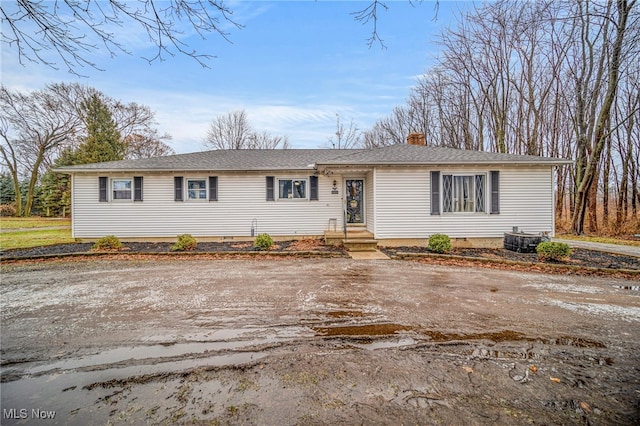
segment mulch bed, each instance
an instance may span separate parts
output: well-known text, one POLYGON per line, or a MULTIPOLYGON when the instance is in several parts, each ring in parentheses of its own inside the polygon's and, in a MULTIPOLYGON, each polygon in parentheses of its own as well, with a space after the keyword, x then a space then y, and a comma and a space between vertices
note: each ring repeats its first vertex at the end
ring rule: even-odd
MULTIPOLYGON (((563 263, 557 263, 555 264, 571 265, 581 267, 609 269, 615 269, 640 270, 640 258, 634 257, 607 253, 596 251, 574 248, 568 261, 563 263)), ((555 262, 541 262, 538 258, 536 253, 519 253, 501 248, 495 249, 456 248, 447 254, 455 256, 478 258, 497 260, 505 260, 523 262, 529 262, 537 264, 552 264, 555 262)), ((407 253, 432 253, 425 247, 382 247, 381 250, 390 257, 402 252, 407 253)))
MULTIPOLYGON (((123 244, 124 248, 116 252, 125 254, 174 253, 207 253, 240 252, 246 253, 260 251, 250 242, 198 242, 196 249, 188 252, 173 252, 170 247, 175 243, 167 242, 154 243, 148 242, 127 242, 123 244)), ((69 243, 37 247, 33 248, 7 250, 0 252, 0 259, 11 258, 22 258, 48 256, 82 253, 91 253, 92 243, 69 243)), ((341 254, 345 251, 340 247, 325 245, 319 240, 298 240, 292 241, 277 242, 268 252, 263 253, 305 251, 335 254, 341 254)))
MULTIPOLYGON (((145 254, 182 253, 191 255, 198 254, 213 253, 216 258, 223 256, 227 253, 243 256, 260 254, 265 256, 304 252, 318 253, 332 257, 339 256, 346 256, 344 249, 339 246, 326 245, 320 240, 306 239, 302 240, 277 242, 269 251, 258 252, 251 242, 199 242, 195 250, 188 252, 173 252, 170 247, 174 244, 169 242, 155 243, 138 243, 130 242, 124 243, 124 249, 113 253, 119 256, 127 255, 134 256, 145 254)), ((557 265, 567 265, 580 268, 596 268, 614 271, 619 270, 640 271, 640 259, 632 257, 576 248, 572 250, 571 258, 566 262, 557 265)), ((553 262, 540 262, 536 253, 519 253, 503 249, 489 249, 455 248, 448 254, 455 257, 468 258, 477 258, 495 261, 497 267, 505 261, 527 262, 542 267, 548 266, 553 267, 553 262)), ((91 254, 92 243, 69 243, 25 249, 4 250, 0 252, 0 260, 11 259, 24 259, 85 253, 91 254)), ((391 257, 395 256, 399 253, 432 253, 425 247, 379 247, 381 251, 391 257)), ((436 262, 447 264, 456 264, 457 260, 443 258, 436 262)))

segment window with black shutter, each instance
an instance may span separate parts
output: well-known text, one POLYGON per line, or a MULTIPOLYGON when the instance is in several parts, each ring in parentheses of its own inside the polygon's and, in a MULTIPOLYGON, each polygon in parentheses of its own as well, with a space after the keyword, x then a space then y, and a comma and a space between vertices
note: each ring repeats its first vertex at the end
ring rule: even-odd
POLYGON ((108 200, 108 177, 99 177, 99 202, 107 202, 108 200))
POLYGON ((309 177, 310 187, 310 200, 312 201, 316 201, 319 199, 318 192, 318 177, 316 176, 311 176, 309 177))
POLYGON ((143 201, 143 177, 141 176, 136 176, 138 177, 134 177, 134 201, 143 201))
POLYGON ((491 191, 491 198, 490 207, 491 205, 490 212, 492 214, 499 214, 500 212, 499 191, 500 193, 499 186, 499 171, 490 171, 491 191))
POLYGON ((266 176, 266 201, 275 201, 274 188, 274 184, 275 178, 272 176, 266 176))
POLYGON ((440 215, 440 171, 432 171, 431 174, 431 215, 440 215))
POLYGON ((218 177, 216 176, 210 176, 209 179, 209 201, 218 201, 218 177))
POLYGON ((177 201, 183 201, 184 197, 183 196, 183 177, 179 176, 175 176, 177 177, 174 177, 174 200, 177 201))

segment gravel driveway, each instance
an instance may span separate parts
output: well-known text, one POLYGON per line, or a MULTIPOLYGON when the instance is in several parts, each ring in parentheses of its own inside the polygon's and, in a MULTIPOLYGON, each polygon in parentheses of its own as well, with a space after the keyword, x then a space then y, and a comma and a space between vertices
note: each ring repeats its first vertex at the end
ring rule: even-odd
POLYGON ((640 283, 595 277, 551 275, 473 268, 459 268, 400 261, 356 261, 348 259, 282 259, 276 260, 244 260, 62 261, 3 266, 1 287, 2 425, 36 420, 48 424, 194 423, 219 424, 377 424, 381 423, 508 424, 548 423, 577 424, 635 424, 640 418, 640 283))

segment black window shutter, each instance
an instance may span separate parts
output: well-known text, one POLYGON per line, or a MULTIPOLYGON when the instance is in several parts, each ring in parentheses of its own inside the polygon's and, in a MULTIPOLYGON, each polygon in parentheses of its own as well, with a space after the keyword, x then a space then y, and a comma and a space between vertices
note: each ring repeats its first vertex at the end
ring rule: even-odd
POLYGON ((174 179, 174 196, 175 194, 174 200, 177 201, 183 201, 183 177, 179 176, 175 176, 174 179))
POLYGON ((216 176, 209 176, 209 201, 218 201, 218 177, 216 176))
POLYGON ((135 176, 134 179, 134 201, 143 201, 143 177, 141 176, 135 176))
POLYGON ((440 215, 440 171, 431 171, 431 215, 440 215))
POLYGON ((310 183, 310 200, 312 201, 316 201, 319 199, 318 194, 318 177, 316 176, 311 176, 309 177, 310 183))
POLYGON ((99 202, 107 202, 108 200, 108 178, 106 177, 99 177, 99 202))
POLYGON ((275 178, 272 176, 266 176, 266 201, 273 201, 275 200, 274 193, 274 184, 275 178))
POLYGON ((490 171, 491 189, 491 207, 490 214, 500 214, 499 191, 499 171, 490 171))
POLYGON ((485 181, 486 179, 484 174, 475 175, 475 212, 485 212, 485 200, 486 188, 485 181))

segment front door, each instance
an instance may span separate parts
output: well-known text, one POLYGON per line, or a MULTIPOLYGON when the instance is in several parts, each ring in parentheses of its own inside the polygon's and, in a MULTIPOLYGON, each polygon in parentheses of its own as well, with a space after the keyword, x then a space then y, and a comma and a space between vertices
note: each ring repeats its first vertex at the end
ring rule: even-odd
POLYGON ((346 196, 346 218, 348 224, 364 224, 364 179, 346 179, 345 182, 346 188, 345 192, 346 196))

